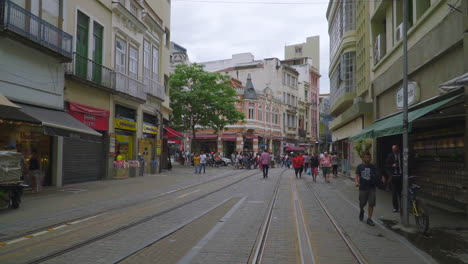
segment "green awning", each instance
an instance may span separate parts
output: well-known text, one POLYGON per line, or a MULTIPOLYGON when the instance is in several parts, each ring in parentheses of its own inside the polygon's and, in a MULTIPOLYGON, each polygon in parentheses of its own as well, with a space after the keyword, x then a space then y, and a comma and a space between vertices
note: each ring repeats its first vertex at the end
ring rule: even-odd
MULTIPOLYGON (((376 122, 350 138, 351 141, 355 141, 364 139, 369 138, 376 138, 385 136, 389 136, 403 133, 403 113, 400 113, 382 120, 376 122)), ((409 131, 411 131, 411 122, 448 103, 456 98, 460 97, 460 95, 455 96, 424 107, 410 111, 408 114, 409 127, 409 131)))

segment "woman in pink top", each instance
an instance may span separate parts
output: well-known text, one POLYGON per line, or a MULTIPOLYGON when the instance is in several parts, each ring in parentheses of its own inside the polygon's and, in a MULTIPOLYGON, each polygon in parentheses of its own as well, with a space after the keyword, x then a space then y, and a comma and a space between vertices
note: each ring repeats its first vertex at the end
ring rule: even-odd
POLYGON ((324 152, 324 156, 320 159, 320 165, 322 169, 323 175, 327 183, 328 182, 329 184, 329 173, 331 166, 332 168, 332 163, 331 156, 327 153, 329 152, 324 152))

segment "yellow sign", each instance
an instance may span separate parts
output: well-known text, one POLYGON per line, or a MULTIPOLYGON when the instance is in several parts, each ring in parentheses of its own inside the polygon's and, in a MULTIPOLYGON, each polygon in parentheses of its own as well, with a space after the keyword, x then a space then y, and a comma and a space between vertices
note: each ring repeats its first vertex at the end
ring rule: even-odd
POLYGON ((157 126, 147 125, 148 124, 143 124, 143 133, 153 134, 157 135, 158 133, 158 128, 157 126))
POLYGON ((157 147, 156 150, 156 155, 160 156, 161 154, 161 147, 157 147))
POLYGON ((133 121, 126 120, 117 118, 115 118, 114 123, 115 128, 127 130, 134 131, 138 130, 137 129, 137 123, 133 121))

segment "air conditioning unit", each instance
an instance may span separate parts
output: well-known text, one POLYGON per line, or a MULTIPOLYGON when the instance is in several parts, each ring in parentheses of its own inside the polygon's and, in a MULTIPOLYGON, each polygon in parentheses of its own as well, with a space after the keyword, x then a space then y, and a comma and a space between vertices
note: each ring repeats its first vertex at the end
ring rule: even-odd
POLYGON ((396 28, 395 33, 395 42, 397 43, 403 39, 403 23, 402 23, 396 28))
POLYGON ((374 45, 374 61, 376 65, 385 55, 386 53, 386 43, 385 34, 382 33, 377 36, 374 45))

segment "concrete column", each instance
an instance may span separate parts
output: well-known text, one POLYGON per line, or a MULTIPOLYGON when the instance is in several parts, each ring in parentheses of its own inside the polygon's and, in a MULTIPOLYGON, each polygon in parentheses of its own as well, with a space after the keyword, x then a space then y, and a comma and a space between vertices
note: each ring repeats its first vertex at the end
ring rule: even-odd
POLYGON ((218 135, 217 142, 217 152, 223 155, 224 155, 223 141, 222 140, 221 135, 218 135))
POLYGON ((54 186, 58 187, 62 187, 63 185, 63 137, 57 136, 53 138, 53 164, 54 164, 52 172, 52 181, 54 186))
POLYGON ((259 150, 259 145, 258 138, 259 137, 253 139, 253 152, 257 153, 259 150))
POLYGON ((236 143, 236 150, 238 153, 243 151, 244 147, 243 135, 240 133, 237 134, 236 143))

